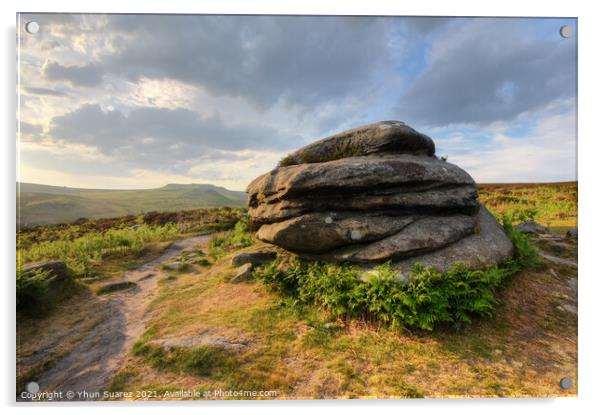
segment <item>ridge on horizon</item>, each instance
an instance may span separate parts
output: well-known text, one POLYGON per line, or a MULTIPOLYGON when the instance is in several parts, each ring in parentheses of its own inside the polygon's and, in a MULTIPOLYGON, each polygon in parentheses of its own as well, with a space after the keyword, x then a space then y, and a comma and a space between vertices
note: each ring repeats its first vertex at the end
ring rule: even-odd
POLYGON ((91 189, 17 182, 17 192, 18 226, 30 226, 72 222, 81 218, 97 219, 143 213, 153 211, 174 211, 188 209, 230 207, 242 208, 246 206, 246 193, 208 184, 182 184, 170 183, 157 188, 145 189, 91 189))
POLYGON ((216 185, 209 183, 168 183, 156 187, 134 188, 106 188, 84 187, 78 187, 62 185, 30 182, 24 182, 16 181, 17 191, 19 186, 34 186, 66 189, 92 191, 126 191, 149 190, 153 190, 173 188, 182 188, 197 187, 216 188, 231 191, 240 191, 238 190, 230 189, 224 186, 216 185))

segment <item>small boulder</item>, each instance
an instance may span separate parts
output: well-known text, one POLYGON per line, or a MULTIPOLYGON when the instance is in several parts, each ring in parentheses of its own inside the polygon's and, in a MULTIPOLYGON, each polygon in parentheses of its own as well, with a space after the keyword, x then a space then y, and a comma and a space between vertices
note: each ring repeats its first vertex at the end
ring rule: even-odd
POLYGON ((117 291, 121 291, 129 289, 134 287, 138 285, 137 284, 133 282, 127 281, 121 281, 123 282, 118 282, 106 284, 99 288, 97 292, 97 294, 105 294, 117 291))
POLYGON ((291 268, 291 264, 288 257, 286 257, 278 264, 277 269, 278 271, 284 274, 286 274, 291 268))
POLYGON ((184 268, 187 264, 183 262, 177 261, 174 262, 162 264, 162 268, 169 271, 179 271, 184 268))
POLYGON ((569 313, 576 315, 578 314, 578 309, 575 305, 569 304, 568 303, 561 306, 559 306, 561 310, 563 310, 569 313))
POLYGON ((202 333, 194 335, 189 335, 156 339, 149 342, 149 344, 158 346, 169 349, 178 348, 191 348, 201 346, 219 347, 230 352, 242 352, 249 348, 250 344, 250 341, 245 339, 231 339, 218 334, 208 333, 202 333))
POLYGON ((59 279, 68 277, 68 271, 66 263, 62 261, 45 261, 26 265, 22 268, 22 272, 26 274, 35 272, 39 271, 48 272, 52 274, 59 279))
POLYGON ((150 279, 156 276, 156 274, 152 273, 148 273, 137 280, 140 282, 145 281, 150 279))
POLYGON ((251 275, 253 271, 253 265, 250 263, 246 263, 237 268, 236 268, 234 276, 231 278, 230 282, 235 283, 241 282, 248 279, 251 275))
POLYGON ((550 229, 534 221, 528 220, 530 221, 525 221, 516 226, 517 230, 523 233, 530 234, 548 234, 551 232, 550 229))
POLYGON ((576 227, 568 230, 566 234, 566 238, 571 239, 578 239, 578 228, 576 227))
POLYGON ((199 258, 194 260, 194 264, 202 266, 207 266, 211 265, 211 263, 208 259, 204 258, 199 258))
POLYGON ((61 287, 65 283, 71 282, 72 280, 65 262, 61 261, 44 261, 46 262, 41 262, 29 264, 21 268, 21 271, 25 277, 33 275, 38 272, 48 272, 48 278, 50 282, 50 288, 52 289, 61 287))
POLYGON ((258 249, 258 250, 243 252, 236 255, 232 258, 231 262, 232 266, 237 267, 248 263, 254 266, 258 266, 263 265, 275 259, 277 255, 275 251, 266 249, 258 249))

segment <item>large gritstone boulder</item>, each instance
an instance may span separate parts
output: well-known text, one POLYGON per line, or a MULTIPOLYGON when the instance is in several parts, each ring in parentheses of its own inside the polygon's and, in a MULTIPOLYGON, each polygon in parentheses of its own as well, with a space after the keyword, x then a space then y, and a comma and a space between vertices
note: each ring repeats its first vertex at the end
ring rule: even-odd
POLYGON ((255 179, 247 187, 249 215, 258 228, 257 238, 306 258, 335 262, 364 263, 380 263, 390 260, 402 270, 417 262, 445 271, 455 262, 464 262, 473 268, 502 262, 512 254, 512 245, 497 222, 478 201, 476 184, 470 175, 459 167, 434 156, 435 146, 430 138, 397 121, 386 121, 349 130, 321 140, 300 149, 283 159, 277 168, 255 179))

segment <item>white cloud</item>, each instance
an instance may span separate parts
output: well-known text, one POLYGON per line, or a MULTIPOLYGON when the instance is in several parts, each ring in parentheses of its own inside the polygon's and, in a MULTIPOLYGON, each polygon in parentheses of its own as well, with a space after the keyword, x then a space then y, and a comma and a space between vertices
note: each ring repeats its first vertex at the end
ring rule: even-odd
POLYGON ((163 79, 157 79, 141 78, 137 83, 128 82, 129 90, 120 96, 120 101, 125 105, 132 107, 139 106, 151 106, 170 109, 185 108, 190 108, 193 104, 198 93, 197 88, 179 81, 165 78, 163 79))
POLYGON ((514 138, 501 134, 495 136, 493 149, 480 150, 464 153, 454 154, 449 161, 460 166, 472 175, 475 180, 480 183, 497 182, 528 182, 571 181, 577 179, 576 158, 576 132, 575 115, 572 111, 543 118, 538 122, 531 132, 524 137, 514 138))
POLYGON ((97 147, 83 144, 75 144, 71 143, 67 144, 59 141, 36 141, 38 142, 21 140, 19 144, 21 152, 41 152, 61 160, 75 160, 107 162, 112 161, 113 159, 99 151, 97 147))

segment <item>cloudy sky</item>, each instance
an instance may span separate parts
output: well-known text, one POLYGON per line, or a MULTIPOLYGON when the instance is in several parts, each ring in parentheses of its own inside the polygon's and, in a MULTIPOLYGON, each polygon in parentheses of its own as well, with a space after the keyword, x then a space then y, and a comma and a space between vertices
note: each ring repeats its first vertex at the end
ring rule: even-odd
POLYGON ((287 152, 332 133, 379 120, 401 120, 434 138, 438 154, 465 169, 479 182, 519 182, 576 180, 576 20, 570 19, 245 16, 74 15, 44 15, 22 14, 19 27, 19 106, 20 128, 18 181, 89 188, 150 188, 172 183, 212 183, 241 191, 255 177, 271 169, 287 152), (29 35, 24 29, 25 23, 32 20, 39 22, 40 32, 29 35), (572 26, 573 36, 565 39, 558 34, 562 25, 572 26))

